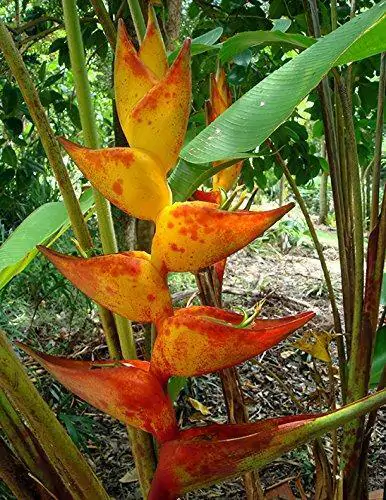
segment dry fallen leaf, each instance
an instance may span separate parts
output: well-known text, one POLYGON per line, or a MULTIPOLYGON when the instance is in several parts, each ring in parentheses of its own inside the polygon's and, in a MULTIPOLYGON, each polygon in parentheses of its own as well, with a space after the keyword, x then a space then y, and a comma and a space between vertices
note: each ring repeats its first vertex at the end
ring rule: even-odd
POLYGON ((120 483, 127 484, 131 483, 136 482, 139 480, 136 469, 134 468, 130 470, 121 478, 119 480, 120 483))
POLYGON ((292 346, 301 350, 309 354, 313 357, 322 361, 330 363, 331 360, 328 347, 331 337, 329 333, 325 331, 318 332, 310 330, 303 334, 301 338, 293 343, 292 346))
POLYGON ((210 415, 211 413, 210 409, 198 401, 190 397, 188 399, 192 407, 198 411, 203 415, 206 416, 206 415, 210 415))

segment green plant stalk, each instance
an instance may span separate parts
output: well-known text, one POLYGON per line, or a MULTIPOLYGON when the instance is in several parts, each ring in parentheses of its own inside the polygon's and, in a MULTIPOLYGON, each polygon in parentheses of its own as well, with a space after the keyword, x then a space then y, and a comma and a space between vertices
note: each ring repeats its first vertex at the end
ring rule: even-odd
MULTIPOLYGON (((318 93, 321 104, 325 134, 326 147, 330 169, 331 184, 332 188, 336 220, 340 265, 341 263, 341 278, 343 297, 347 299, 351 293, 351 289, 348 285, 349 273, 345 247, 344 228, 346 227, 341 178, 340 173, 340 165, 338 153, 339 149, 338 147, 337 132, 335 126, 331 95, 329 83, 326 76, 318 87, 318 93)), ((338 334, 337 342, 342 399, 345 403, 347 398, 346 361, 345 343, 342 335, 338 334)), ((309 4, 311 13, 311 25, 309 25, 309 30, 314 32, 318 39, 321 35, 317 5, 315 0, 309 0, 309 4)), ((332 11, 336 7, 335 2, 332 5, 332 11)))
POLYGON ((104 32, 107 39, 112 49, 113 53, 115 52, 116 42, 117 34, 116 36, 116 31, 115 27, 105 6, 103 0, 91 0, 92 5, 104 32))
POLYGON ((373 166, 372 179, 372 195, 371 216, 370 229, 372 230, 375 226, 377 221, 379 209, 380 172, 381 170, 382 145, 383 137, 383 123, 384 109, 386 85, 386 54, 385 52, 381 54, 380 75, 378 92, 377 113, 375 136, 375 145, 373 166))
MULTIPOLYGON (((63 162, 59 145, 51 127, 44 109, 40 101, 37 90, 18 50, 11 36, 4 23, 0 19, 0 47, 14 77, 18 84, 40 137, 49 162, 59 186, 60 191, 76 238, 81 248, 87 252, 91 249, 92 243, 89 232, 74 191, 66 168, 63 162)), ((113 357, 118 357, 119 351, 117 336, 110 311, 98 305, 98 309, 107 342, 110 346, 113 357)))
POLYGON ((52 492, 58 494, 61 488, 63 492, 64 486, 56 472, 50 467, 46 456, 41 448, 37 446, 30 431, 26 426, 19 415, 10 402, 4 391, 0 390, 0 426, 9 443, 11 444, 17 456, 33 475, 39 480, 52 492))
POLYGON ((331 31, 333 31, 337 29, 337 0, 331 0, 330 6, 331 24, 331 31))
POLYGON ((312 238, 316 250, 320 261, 329 296, 334 322, 334 328, 337 335, 337 343, 339 352, 340 364, 342 369, 340 374, 344 382, 344 373, 345 359, 344 348, 341 335, 342 330, 339 313, 336 301, 335 293, 333 288, 330 275, 321 245, 314 226, 305 203, 297 186, 285 162, 278 151, 275 150, 275 146, 270 139, 267 139, 266 143, 273 153, 277 162, 282 169, 285 176, 290 186, 301 209, 312 238))
MULTIPOLYGON (((85 145, 96 150, 100 147, 91 95, 85 62, 83 43, 78 15, 75 0, 63 0, 64 21, 67 35, 71 62, 78 104, 85 145)), ((110 203, 94 188, 94 196, 99 230, 104 254, 116 253, 118 251, 111 212, 110 203)), ((120 342, 122 353, 126 358, 126 354, 135 355, 135 347, 130 323, 125 319, 115 315, 114 316, 120 342)))
POLYGON ((44 499, 45 497, 38 495, 36 488, 37 484, 33 482, 32 478, 28 476, 28 472, 21 462, 20 463, 14 454, 0 437, 0 478, 8 487, 17 499, 25 499, 27 500, 36 498, 40 498, 44 499))
POLYGON ((360 346, 358 342, 360 332, 363 302, 364 274, 364 245, 361 192, 360 181, 359 166, 353 119, 345 85, 342 79, 337 74, 338 82, 338 89, 342 104, 342 111, 345 123, 346 136, 347 140, 347 154, 349 174, 352 178, 352 189, 353 205, 354 227, 355 263, 354 288, 354 304, 352 328, 352 334, 351 351, 348 381, 348 396, 351 401, 359 399, 365 395, 358 388, 358 381, 356 375, 357 364, 361 362, 360 346))
MULTIPOLYGON (((63 0, 64 20, 68 41, 70 56, 79 108, 81 122, 86 146, 95 149, 100 147, 89 83, 86 70, 84 50, 78 14, 75 0, 63 0)), ((130 429, 129 434, 134 458, 140 481, 143 497, 147 497, 155 466, 154 452, 150 435, 135 429, 130 429)), ((98 192, 94 189, 97 215, 103 249, 104 253, 114 253, 118 252, 109 202, 98 192)), ((131 323, 119 315, 114 315, 118 333, 122 355, 127 359, 136 359, 135 343, 131 323)))
MULTIPOLYGON (((362 335, 363 292, 364 284, 364 243, 360 178, 352 110, 343 79, 336 74, 337 85, 342 105, 342 111, 345 124, 345 129, 347 144, 347 157, 349 174, 352 178, 352 184, 355 260, 353 313, 351 347, 348 369, 348 401, 354 401, 361 398, 367 393, 366 382, 358 374, 369 370, 369 366, 364 368, 363 363, 371 363, 371 358, 362 356, 363 342, 369 342, 362 335)), ((345 427, 343 442, 344 491, 348 499, 354 499, 361 487, 359 483, 361 475, 359 457, 364 428, 363 418, 352 422, 345 427)))
MULTIPOLYGON (((351 339, 353 311, 353 298, 351 292, 353 288, 353 278, 355 266, 355 258, 353 238, 353 209, 351 191, 352 193, 352 186, 351 177, 348 172, 345 138, 345 129, 340 98, 337 89, 337 82, 334 82, 335 86, 335 111, 336 129, 338 137, 338 146, 339 162, 340 168, 338 174, 338 181, 342 198, 342 206, 343 212, 342 216, 343 226, 342 230, 344 243, 343 249, 342 249, 345 261, 345 265, 342 269, 342 282, 344 310, 345 328, 348 340, 351 339)), ((348 342, 348 355, 350 351, 350 346, 348 342)))
MULTIPOLYGON (((281 448, 279 455, 274 445, 269 447, 272 451, 266 454, 264 452, 263 460, 259 459, 256 460, 258 467, 262 467, 284 453, 309 441, 320 437, 324 434, 346 424, 351 420, 358 418, 378 408, 386 403, 386 390, 382 390, 370 396, 345 406, 335 412, 322 416, 294 430, 290 435, 286 437, 285 444, 285 449, 281 448)), ((283 437, 279 435, 273 438, 273 442, 277 442, 278 446, 282 445, 283 441, 283 437)))
POLYGON ((74 500, 105 499, 109 498, 107 494, 90 467, 57 419, 52 411, 29 379, 24 369, 8 341, 4 332, 0 330, 0 388, 6 392, 11 402, 22 414, 36 439, 40 444, 53 467, 59 475, 74 500))
POLYGON ((127 0, 128 5, 135 29, 137 37, 139 43, 141 43, 145 35, 146 31, 146 26, 144 18, 139 1, 137 0, 127 0))

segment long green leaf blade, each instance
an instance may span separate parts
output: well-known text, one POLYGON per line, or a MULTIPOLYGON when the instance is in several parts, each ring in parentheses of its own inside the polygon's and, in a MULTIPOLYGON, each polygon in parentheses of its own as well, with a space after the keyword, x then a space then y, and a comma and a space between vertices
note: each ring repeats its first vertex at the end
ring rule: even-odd
MULTIPOLYGON (((0 289, 4 287, 13 277, 23 271, 30 262, 34 259, 38 252, 35 246, 40 244, 51 245, 53 241, 67 230, 70 226, 70 222, 63 202, 51 202, 43 205, 30 214, 17 228, 3 244, 0 248, 0 289)), ((90 210, 94 203, 91 188, 83 194, 80 199, 81 211, 85 213, 90 210)))
POLYGON ((258 146, 282 123, 288 118, 296 107, 334 66, 367 57, 386 50, 386 2, 383 1, 323 38, 289 62, 263 80, 237 101, 188 144, 182 151, 182 158, 192 163, 202 163, 229 158, 241 157, 243 153, 254 150, 258 146))
POLYGON ((251 47, 262 46, 273 44, 288 44, 297 48, 306 49, 315 43, 315 40, 309 37, 303 35, 290 33, 284 33, 280 31, 250 31, 246 32, 238 33, 224 42, 219 55, 223 63, 231 59, 237 54, 251 47))

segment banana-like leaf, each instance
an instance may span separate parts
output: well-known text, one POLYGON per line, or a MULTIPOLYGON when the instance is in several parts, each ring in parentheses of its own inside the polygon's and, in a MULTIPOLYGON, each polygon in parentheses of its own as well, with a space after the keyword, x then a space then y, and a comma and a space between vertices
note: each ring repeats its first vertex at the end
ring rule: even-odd
POLYGON ((152 71, 141 61, 128 35, 123 21, 120 19, 118 23, 117 43, 115 56, 114 71, 114 84, 116 104, 118 116, 124 131, 131 112, 135 106, 151 88, 155 86, 159 81, 152 71))
POLYGON ((186 201, 202 184, 218 172, 236 163, 236 160, 226 161, 215 167, 210 164, 192 164, 180 159, 175 169, 171 173, 168 179, 169 185, 173 194, 173 201, 178 202, 186 201))
POLYGON ((317 41, 314 39, 300 34, 288 33, 284 33, 280 31, 248 31, 246 32, 238 33, 225 41, 222 46, 219 56, 222 62, 228 61, 238 54, 251 47, 263 47, 267 45, 278 44, 283 45, 287 44, 295 48, 304 49, 308 48, 317 41))
POLYGON ((174 412, 170 398, 165 394, 159 382, 150 372, 150 366, 148 362, 139 360, 80 361, 45 354, 34 350, 22 343, 17 342, 18 346, 30 355, 67 388, 83 399, 99 409, 125 423, 151 433, 161 442, 171 439, 176 435, 177 429, 174 412))
POLYGON ((185 146, 181 154, 182 158, 192 163, 204 163, 224 159, 245 157, 271 135, 274 130, 289 117, 295 108, 333 67, 365 58, 386 50, 386 2, 382 1, 324 37, 260 82, 231 106, 216 120, 185 146))
POLYGON ((120 119, 122 127, 130 145, 136 148, 144 149, 156 157, 160 167, 165 173, 175 166, 183 143, 189 118, 191 95, 190 48, 190 40, 186 40, 178 56, 163 79, 148 92, 144 96, 133 109, 129 115, 120 119))
POLYGON ((173 314, 170 294, 165 281, 151 262, 148 254, 144 252, 125 252, 89 258, 87 259, 65 255, 43 247, 38 248, 55 265, 58 270, 78 288, 90 298, 112 311, 133 321, 151 322, 173 314))
POLYGON ((300 415, 270 419, 248 424, 218 425, 198 428, 180 432, 177 438, 166 443, 161 447, 158 465, 148 500, 173 500, 187 492, 204 487, 264 466, 287 452, 336 428, 386 403, 386 389, 326 415, 300 415))
POLYGON ((143 150, 128 147, 112 148, 107 148, 95 150, 80 146, 61 137, 60 142, 85 176, 93 185, 99 191, 115 205, 125 212, 138 218, 155 221, 158 214, 164 207, 171 204, 171 192, 166 181, 165 175, 156 160, 143 150))
MULTIPOLYGON (((207 123, 211 123, 213 121, 227 109, 232 104, 232 95, 226 80, 226 75, 224 69, 220 69, 216 75, 212 74, 210 82, 210 100, 206 104, 207 123)), ((241 172, 243 165, 243 160, 229 167, 218 172, 213 175, 212 184, 214 190, 222 189, 228 191, 234 186, 241 172)), ((223 162, 214 162, 213 165, 215 167, 219 166, 223 162)))
POLYGON ((260 235, 293 208, 293 203, 271 210, 258 212, 248 211, 235 211, 229 212, 218 209, 214 204, 197 201, 192 202, 176 203, 162 210, 157 220, 157 226, 152 245, 152 261, 162 274, 171 271, 190 271, 194 272, 211 265, 238 251, 260 235))
MULTIPOLYGON (((23 271, 38 254, 37 245, 43 245, 50 246, 63 234, 70 228, 70 221, 65 207, 63 202, 50 202, 43 205, 30 214, 15 230, 0 247, 0 289, 4 287, 12 278, 23 271)), ((94 204, 93 191, 89 189, 81 195, 79 202, 83 215, 90 211, 94 204)))
POLYGON ((141 44, 138 55, 142 62, 155 74, 157 78, 162 79, 165 75, 168 69, 168 63, 166 51, 163 40, 153 8, 151 4, 149 4, 147 30, 144 38, 141 44))
POLYGON ((188 377, 201 375, 221 370, 236 365, 261 353, 277 344, 314 317, 314 312, 307 312, 278 319, 256 319, 250 327, 242 328, 237 326, 244 320, 241 315, 211 307, 199 306, 177 310, 175 315, 166 319, 157 325, 158 334, 153 350, 151 362, 151 370, 163 384, 172 376, 184 376, 188 377))
MULTIPOLYGON (((191 54, 192 56, 200 54, 206 52, 210 50, 221 49, 221 44, 215 44, 223 33, 223 27, 217 27, 192 40, 191 49, 191 54)), ((168 57, 169 63, 172 63, 178 55, 178 49, 177 49, 170 53, 168 57)))

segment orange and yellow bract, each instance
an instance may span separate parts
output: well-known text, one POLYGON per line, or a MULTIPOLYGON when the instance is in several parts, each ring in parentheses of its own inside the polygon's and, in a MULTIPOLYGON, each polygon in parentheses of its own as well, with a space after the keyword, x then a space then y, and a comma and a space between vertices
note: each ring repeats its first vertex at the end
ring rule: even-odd
POLYGON ((168 69, 168 62, 164 43, 159 29, 158 24, 152 5, 150 4, 148 12, 148 22, 145 36, 138 53, 140 59, 154 74, 158 79, 162 79, 165 75, 168 69))
POLYGON ((145 361, 134 360, 126 361, 102 361, 94 362, 73 360, 45 354, 33 351, 23 344, 19 343, 19 345, 67 387, 73 392, 96 407, 127 424, 144 430, 151 433, 161 442, 173 438, 177 432, 175 417, 171 402, 163 390, 158 380, 150 372, 150 364, 145 361))
POLYGON ((164 174, 157 160, 144 150, 133 148, 112 148, 97 150, 88 149, 61 138, 60 142, 85 176, 91 179, 94 187, 123 211, 138 218, 155 221, 160 211, 166 206, 171 204, 171 193, 164 174))
POLYGON ((126 252, 95 257, 87 259, 64 255, 40 246, 40 249, 62 274, 68 278, 74 285, 99 304, 131 320, 146 322, 155 321, 165 316, 169 316, 173 313, 170 295, 165 282, 150 260, 150 256, 144 252, 126 252))
POLYGON ((294 207, 292 203, 276 209, 258 212, 241 210, 232 212, 221 210, 213 203, 195 201, 193 202, 176 203, 163 209, 159 215, 156 224, 156 232, 153 240, 152 251, 152 261, 162 272, 173 271, 197 271, 202 268, 212 265, 239 250, 259 236, 290 210, 294 207))
POLYGON ((273 320, 267 319, 257 319, 248 328, 237 328, 243 318, 237 314, 210 307, 191 307, 176 311, 174 316, 165 319, 158 325, 158 334, 153 350, 151 364, 151 370, 162 382, 166 382, 171 376, 176 375, 189 377, 209 373, 233 366, 254 357, 278 343, 306 323, 314 316, 313 312, 308 312, 273 320))
MULTIPOLYGON (((115 63, 115 92, 118 115, 130 147, 90 150, 62 138, 62 145, 91 183, 119 208, 137 217, 155 221, 156 231, 150 255, 144 252, 127 252, 88 258, 70 257, 42 247, 41 251, 73 284, 98 303, 130 320, 155 323, 159 332, 150 362, 134 360, 93 362, 70 360, 39 353, 20 345, 60 381, 80 397, 125 423, 152 433, 160 446, 160 459, 149 498, 153 500, 170 500, 191 489, 239 474, 255 465, 252 459, 264 450, 285 449, 285 441, 279 442, 273 435, 284 435, 313 417, 306 416, 288 417, 254 424, 213 426, 179 432, 172 404, 166 390, 166 383, 172 375, 197 376, 243 362, 272 346, 314 317, 310 312, 273 320, 257 319, 248 327, 241 328, 241 315, 209 307, 191 307, 174 311, 166 280, 168 271, 195 271, 214 264, 222 274, 226 257, 242 248, 269 228, 292 208, 293 204, 267 211, 225 211, 220 209, 221 191, 203 194, 202 201, 172 203, 166 175, 176 164, 186 132, 191 102, 190 42, 186 41, 172 66, 168 67, 166 53, 155 17, 151 9, 145 38, 138 54, 120 21, 115 63)), ((224 72, 220 72, 212 81, 211 100, 211 118, 230 106, 231 99, 224 72)), ((237 169, 232 167, 232 179, 238 177, 237 169)), ((230 168, 221 177, 228 180, 230 168)))

